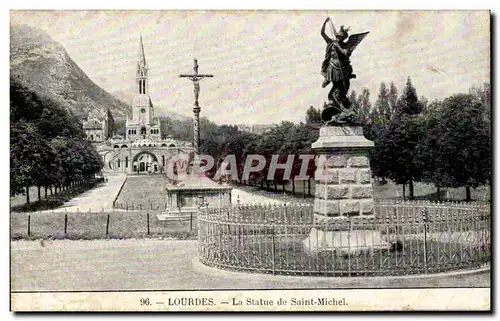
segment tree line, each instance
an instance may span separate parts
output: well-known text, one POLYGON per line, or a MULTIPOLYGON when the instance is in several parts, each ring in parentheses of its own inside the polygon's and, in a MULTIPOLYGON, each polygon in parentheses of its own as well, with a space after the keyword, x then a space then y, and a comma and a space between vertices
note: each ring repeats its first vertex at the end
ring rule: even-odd
MULTIPOLYGON (((444 99, 430 102, 423 96, 419 96, 409 77, 400 96, 394 82, 388 86, 382 81, 374 106, 370 102, 369 90, 364 88, 358 97, 355 91, 351 92, 350 98, 353 106, 358 112, 359 122, 363 125, 365 137, 374 141, 375 146, 371 151, 371 166, 374 177, 382 184, 388 179, 403 185, 403 195, 407 185, 409 199, 415 199, 414 182, 432 183, 437 189, 437 196, 440 200, 442 188, 466 187, 466 201, 471 201, 471 189, 491 182, 492 172, 491 117, 491 88, 489 83, 471 87, 468 93, 458 93, 444 99)), ((311 107, 308 111, 308 116, 318 122, 320 110, 311 107)))
POLYGON ((375 142, 375 147, 372 151, 371 164, 374 175, 384 180, 388 178, 399 184, 408 185, 410 199, 414 198, 414 181, 430 183, 436 185, 438 198, 440 200, 442 188, 466 187, 466 201, 471 201, 471 189, 491 182, 492 168, 491 124, 491 93, 489 84, 470 88, 469 93, 455 94, 442 100, 435 100, 430 103, 423 97, 419 97, 409 77, 399 99, 394 99, 390 92, 398 93, 396 87, 391 83, 391 90, 387 91, 385 85, 381 84, 374 110, 362 120, 366 136, 375 142))
POLYGON ((60 106, 59 103, 41 93, 37 93, 33 90, 17 76, 11 76, 10 81, 10 192, 12 196, 26 191, 27 204, 30 202, 28 188, 35 185, 38 189, 38 199, 41 199, 41 190, 44 186, 46 197, 48 188, 55 193, 62 190, 87 182, 100 172, 103 166, 102 161, 94 146, 87 139, 81 123, 77 117, 60 106))
MULTIPOLYGON (((409 77, 400 95, 395 83, 386 84, 382 82, 374 104, 372 107, 369 90, 364 88, 359 95, 353 90, 350 95, 351 104, 358 114, 358 121, 363 127, 365 136, 374 142, 375 146, 370 152, 372 173, 377 182, 383 184, 389 180, 403 185, 404 193, 411 199, 415 198, 414 182, 433 183, 438 191, 438 200, 442 188, 466 187, 466 201, 471 199, 471 189, 491 182, 492 168, 491 123, 491 93, 489 84, 472 87, 468 93, 459 93, 442 100, 429 101, 423 96, 419 96, 409 77)), ((263 155, 267 160, 265 168, 257 173, 252 173, 247 183, 266 185, 291 183, 294 191, 294 178, 299 174, 301 161, 297 156, 301 154, 315 154, 310 145, 318 138, 318 130, 321 125, 320 114, 321 110, 312 106, 305 112, 305 121, 298 124, 285 121, 277 124, 266 133, 262 135, 239 131, 237 126, 222 125, 218 126, 205 118, 201 118, 201 152, 213 156, 217 166, 229 153, 236 156, 240 178, 247 155, 252 154, 263 155), (290 181, 283 179, 284 170, 279 170, 273 180, 266 180, 272 155, 279 155, 278 163, 285 163, 287 155, 296 155, 290 181)), ((192 138, 192 121, 176 121, 162 119, 163 134, 180 139, 192 138)), ((314 162, 310 162, 307 175, 311 176, 315 169, 314 162)), ((209 174, 213 175, 219 166, 215 167, 209 174)))

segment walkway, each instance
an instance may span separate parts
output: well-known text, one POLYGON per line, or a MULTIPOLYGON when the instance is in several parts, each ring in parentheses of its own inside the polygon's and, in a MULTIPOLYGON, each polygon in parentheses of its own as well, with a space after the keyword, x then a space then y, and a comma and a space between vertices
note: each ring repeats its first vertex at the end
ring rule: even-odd
POLYGON ((232 203, 237 205, 238 201, 241 204, 257 204, 261 203, 265 204, 272 203, 282 203, 275 199, 269 198, 261 195, 257 195, 249 192, 237 187, 233 187, 231 195, 232 203))
POLYGON ((113 202, 117 196, 126 178, 126 174, 122 173, 118 173, 116 174, 110 174, 106 175, 108 182, 90 190, 74 198, 67 202, 62 206, 53 211, 57 211, 61 210, 71 212, 84 211, 82 212, 90 211, 94 212, 99 211, 113 211, 113 202))
POLYGON ((230 272, 208 268, 196 261, 198 241, 146 239, 126 239, 128 240, 56 241, 11 241, 11 281, 12 291, 84 291, 125 290, 183 290, 224 289, 255 289, 328 288, 332 289, 345 288, 395 288, 426 287, 490 287, 490 272, 460 275, 446 275, 404 278, 400 277, 344 278, 281 276, 230 272))
POLYGON ((298 197, 283 193, 275 193, 257 189, 256 187, 236 186, 232 186, 232 203, 237 204, 239 199, 239 204, 279 204, 288 203, 286 204, 295 203, 310 203, 314 200, 311 198, 304 198, 298 197))

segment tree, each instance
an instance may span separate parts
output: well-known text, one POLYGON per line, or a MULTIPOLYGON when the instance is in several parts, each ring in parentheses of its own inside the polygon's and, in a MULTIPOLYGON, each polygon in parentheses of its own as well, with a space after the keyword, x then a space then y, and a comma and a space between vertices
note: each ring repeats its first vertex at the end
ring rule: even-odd
POLYGON ((364 124, 368 123, 370 113, 372 108, 370 100, 370 93, 368 89, 367 88, 363 88, 357 99, 357 106, 359 106, 359 110, 358 117, 362 124, 364 124))
POLYGON ((412 115, 417 115, 421 113, 423 109, 423 105, 421 101, 419 101, 417 93, 415 88, 413 85, 410 77, 408 77, 407 82, 402 95, 397 104, 397 113, 401 114, 412 115))
POLYGON ((434 183, 438 186, 457 187, 466 186, 466 200, 471 201, 470 187, 475 188, 491 180, 492 171, 491 166, 491 137, 489 127, 483 116, 483 106, 481 101, 472 95, 464 94, 458 94, 443 100, 441 110, 435 114, 435 119, 429 127, 427 148, 432 149, 433 167, 429 170, 434 183))
POLYGON ((34 125, 23 121, 19 121, 11 126, 10 146, 10 177, 11 193, 19 192, 26 187, 26 202, 30 204, 29 194, 28 190, 30 186, 36 185, 41 186, 40 180, 47 175, 47 169, 46 165, 50 162, 53 155, 50 147, 36 129, 34 125))
POLYGON ((388 108, 386 111, 386 117, 389 121, 393 116, 397 108, 398 95, 398 91, 397 88, 393 82, 390 83, 390 88, 387 96, 388 102, 388 108))
POLYGON ((115 130, 115 126, 116 122, 109 108, 107 110, 108 125, 108 129, 107 138, 111 138, 116 134, 115 130))
MULTIPOLYGON (((39 200, 41 187, 58 184, 64 184, 69 185, 81 179, 88 179, 100 171, 103 165, 99 155, 91 143, 87 141, 81 124, 75 116, 61 107, 59 103, 46 96, 41 96, 30 90, 28 86, 16 77, 11 77, 10 118, 11 139, 10 144, 10 157, 11 167, 10 178, 12 194, 19 193, 22 189, 37 185, 39 200)), ((27 203, 29 203, 29 193, 27 193, 27 203)))
POLYGON ((119 119, 121 120, 115 120, 111 131, 113 136, 114 135, 126 136, 126 122, 127 121, 119 119))
POLYGON ((376 123, 383 123, 383 124, 387 123, 390 119, 390 110, 389 93, 386 85, 383 81, 380 86, 379 93, 377 99, 375 103, 375 109, 376 113, 374 115, 376 119, 372 120, 376 123))
POLYGON ((410 199, 414 199, 414 181, 418 180, 422 177, 422 173, 418 159, 416 149, 425 136, 426 130, 425 125, 425 121, 418 116, 422 109, 422 104, 418 99, 415 87, 413 86, 410 78, 408 78, 406 85, 397 105, 397 109, 388 126, 379 144, 379 153, 385 158, 384 162, 388 162, 389 166, 389 177, 400 184, 409 184, 409 195, 410 199))
POLYGON ((306 113, 306 123, 310 124, 314 124, 321 123, 321 111, 318 109, 314 108, 314 106, 310 106, 306 113))

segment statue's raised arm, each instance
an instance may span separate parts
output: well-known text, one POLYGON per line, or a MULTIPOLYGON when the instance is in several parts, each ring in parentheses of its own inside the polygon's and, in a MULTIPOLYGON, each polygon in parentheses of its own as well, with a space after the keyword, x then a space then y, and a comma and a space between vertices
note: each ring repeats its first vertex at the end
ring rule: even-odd
POLYGON ((329 38, 327 34, 326 33, 325 28, 326 30, 326 24, 329 22, 327 21, 331 21, 329 17, 324 21, 324 22, 321 29, 321 34, 324 40, 328 43, 329 43, 334 39, 329 38))

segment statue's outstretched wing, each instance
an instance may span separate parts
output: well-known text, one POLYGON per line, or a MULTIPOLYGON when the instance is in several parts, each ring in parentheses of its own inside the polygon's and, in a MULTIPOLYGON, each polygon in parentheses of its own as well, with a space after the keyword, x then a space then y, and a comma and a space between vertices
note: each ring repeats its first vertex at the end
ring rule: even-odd
POLYGON ((352 53, 358 45, 366 36, 369 32, 365 32, 363 33, 350 35, 346 44, 346 46, 350 51, 352 53))

